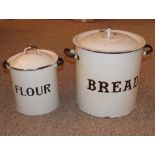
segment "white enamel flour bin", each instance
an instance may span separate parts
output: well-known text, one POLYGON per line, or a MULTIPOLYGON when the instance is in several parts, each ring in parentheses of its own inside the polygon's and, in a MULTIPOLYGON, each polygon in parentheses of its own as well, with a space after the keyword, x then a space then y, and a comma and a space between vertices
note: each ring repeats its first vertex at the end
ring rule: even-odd
POLYGON ((59 66, 63 65, 63 59, 58 57, 54 52, 47 50, 39 49, 35 47, 31 46, 32 47, 25 48, 24 52, 19 53, 11 57, 6 61, 5 60, 3 64, 4 68, 6 68, 10 69, 14 94, 15 98, 17 111, 26 115, 41 115, 46 114, 54 110, 58 107, 59 103, 58 87, 57 82, 57 76, 56 67, 59 66))
POLYGON ((136 34, 130 32, 119 30, 112 30, 109 28, 107 29, 95 30, 86 32, 76 35, 73 39, 73 41, 76 46, 75 50, 70 49, 66 48, 64 51, 67 56, 71 57, 76 58, 76 81, 77 102, 81 110, 89 114, 100 117, 119 117, 125 115, 129 113, 136 108, 136 102, 140 69, 142 57, 151 53, 153 49, 150 45, 146 44, 145 40, 140 36, 136 34))

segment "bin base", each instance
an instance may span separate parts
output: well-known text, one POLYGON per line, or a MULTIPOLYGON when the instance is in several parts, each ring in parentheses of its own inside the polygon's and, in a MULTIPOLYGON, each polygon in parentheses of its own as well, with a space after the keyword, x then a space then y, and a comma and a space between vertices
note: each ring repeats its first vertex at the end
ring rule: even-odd
POLYGON ((137 106, 137 102, 135 105, 130 111, 118 114, 105 114, 104 112, 101 114, 94 113, 86 110, 87 109, 83 109, 83 108, 79 106, 79 109, 84 112, 90 115, 97 117, 111 118, 115 118, 124 116, 130 113, 134 110, 135 110, 137 106))
POLYGON ((16 107, 16 110, 20 113, 27 116, 39 116, 48 114, 56 110, 60 104, 58 104, 54 107, 53 108, 53 109, 48 110, 50 111, 44 111, 36 113, 37 112, 31 113, 27 113, 29 112, 22 111, 16 107))

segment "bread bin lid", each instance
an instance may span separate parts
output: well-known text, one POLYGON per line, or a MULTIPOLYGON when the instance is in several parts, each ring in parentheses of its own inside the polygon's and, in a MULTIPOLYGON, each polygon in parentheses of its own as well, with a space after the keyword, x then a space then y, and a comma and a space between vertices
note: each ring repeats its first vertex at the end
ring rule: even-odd
POLYGON ((45 67, 50 66, 56 63, 58 59, 58 58, 57 54, 53 52, 48 50, 41 49, 29 47, 24 49, 24 52, 19 53, 9 58, 7 61, 9 63, 9 67, 12 68, 20 70, 35 70, 40 69, 45 67))
POLYGON ((139 35, 127 31, 119 30, 113 30, 110 28, 106 29, 102 29, 85 32, 81 33, 77 35, 73 38, 73 42, 76 46, 90 51, 108 53, 123 53, 135 51, 144 47, 145 43, 145 42, 144 38, 139 35))

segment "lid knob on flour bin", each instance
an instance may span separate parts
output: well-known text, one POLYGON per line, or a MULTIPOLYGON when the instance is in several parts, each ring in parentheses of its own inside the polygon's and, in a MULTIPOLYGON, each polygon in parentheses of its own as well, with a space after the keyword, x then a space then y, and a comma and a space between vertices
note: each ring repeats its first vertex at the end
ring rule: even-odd
POLYGON ((33 45, 33 46, 26 47, 24 50, 24 54, 25 54, 30 50, 35 50, 39 53, 37 54, 40 54, 40 49, 37 47, 33 45))

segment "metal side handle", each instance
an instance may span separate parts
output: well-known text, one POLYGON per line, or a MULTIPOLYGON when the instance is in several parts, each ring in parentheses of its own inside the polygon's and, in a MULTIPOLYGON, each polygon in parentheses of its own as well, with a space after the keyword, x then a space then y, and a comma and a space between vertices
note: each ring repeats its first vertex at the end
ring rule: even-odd
POLYGON ((66 49, 65 47, 64 52, 68 57, 75 58, 79 60, 79 56, 76 54, 75 50, 67 48, 66 49))
POLYGON ((143 56, 145 56, 150 55, 153 51, 153 47, 151 45, 147 44, 146 44, 143 49, 144 49, 143 56))
POLYGON ((8 60, 5 60, 2 65, 4 69, 9 69, 10 68, 10 64, 6 61, 8 60))
POLYGON ((58 57, 57 64, 57 66, 63 66, 64 62, 64 60, 60 57, 58 57))

